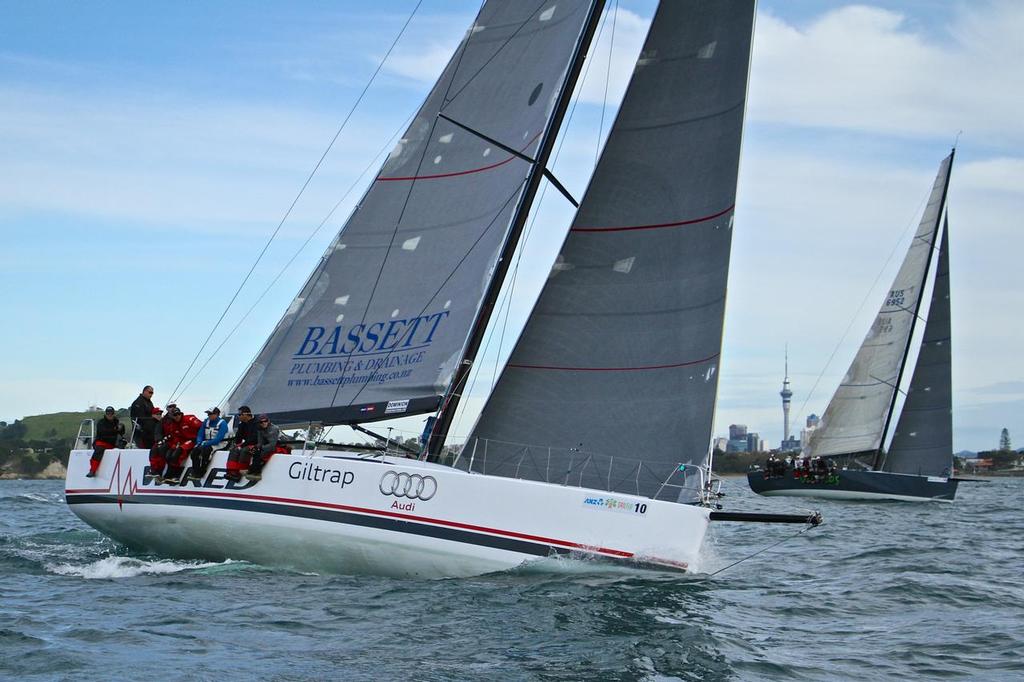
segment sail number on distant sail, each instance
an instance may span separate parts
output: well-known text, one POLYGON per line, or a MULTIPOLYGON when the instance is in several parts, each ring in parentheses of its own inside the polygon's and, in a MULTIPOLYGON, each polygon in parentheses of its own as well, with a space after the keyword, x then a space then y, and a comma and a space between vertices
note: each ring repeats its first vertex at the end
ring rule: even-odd
POLYGON ((891 290, 888 295, 885 304, 886 307, 893 306, 903 306, 905 299, 905 289, 899 289, 897 290, 891 290))

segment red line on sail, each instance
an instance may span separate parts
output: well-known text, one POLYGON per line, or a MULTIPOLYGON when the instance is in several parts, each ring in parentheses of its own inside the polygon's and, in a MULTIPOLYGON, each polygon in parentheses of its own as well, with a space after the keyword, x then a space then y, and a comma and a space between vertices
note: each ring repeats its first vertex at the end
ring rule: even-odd
POLYGON ((602 372, 613 371, 636 371, 651 370, 682 367, 692 365, 700 364, 716 358, 720 355, 716 353, 714 355, 698 360, 672 364, 631 367, 577 367, 555 366, 516 364, 509 364, 506 366, 511 367, 529 369, 576 371, 602 372))
MULTIPOLYGON (((401 181, 422 180, 446 178, 478 173, 504 165, 518 157, 510 155, 506 159, 486 166, 460 171, 439 174, 408 176, 377 177, 375 181, 401 181)), ((533 137, 519 150, 521 151, 531 145, 542 133, 538 133, 533 137)))
POLYGON ((642 225, 599 227, 575 227, 570 230, 572 232, 613 232, 624 231, 656 229, 676 227, 704 222, 721 216, 733 210, 735 206, 735 203, 727 208, 714 214, 698 218, 675 222, 642 225))
MULTIPOLYGON (((152 490, 139 488, 136 494, 161 495, 187 495, 258 500, 303 506, 335 509, 365 514, 390 517, 411 521, 487 533, 548 544, 554 544, 570 548, 602 553, 619 557, 629 558, 634 556, 633 552, 592 546, 540 536, 452 521, 379 510, 326 502, 270 496, 195 490, 152 490)), ((76 491, 66 490, 66 494, 76 491)))

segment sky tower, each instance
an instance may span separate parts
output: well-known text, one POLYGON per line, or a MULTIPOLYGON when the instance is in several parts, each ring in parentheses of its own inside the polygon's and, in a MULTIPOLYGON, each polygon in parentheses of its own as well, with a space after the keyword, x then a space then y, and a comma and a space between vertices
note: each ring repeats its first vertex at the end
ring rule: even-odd
POLYGON ((783 442, 789 441, 790 437, 790 407, 792 392, 789 387, 788 370, 788 346, 787 344, 785 355, 785 370, 783 386, 780 395, 782 399, 783 412, 784 416, 784 437, 783 442))

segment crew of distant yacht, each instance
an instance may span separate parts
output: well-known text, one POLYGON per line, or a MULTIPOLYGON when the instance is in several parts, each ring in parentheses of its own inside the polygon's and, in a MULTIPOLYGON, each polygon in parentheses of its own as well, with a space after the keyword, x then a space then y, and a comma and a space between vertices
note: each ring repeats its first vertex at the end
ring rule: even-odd
POLYGON ((798 457, 788 456, 779 459, 773 452, 765 463, 764 474, 765 479, 777 478, 791 475, 796 479, 805 483, 822 484, 820 483, 838 484, 839 479, 835 462, 821 457, 798 457))

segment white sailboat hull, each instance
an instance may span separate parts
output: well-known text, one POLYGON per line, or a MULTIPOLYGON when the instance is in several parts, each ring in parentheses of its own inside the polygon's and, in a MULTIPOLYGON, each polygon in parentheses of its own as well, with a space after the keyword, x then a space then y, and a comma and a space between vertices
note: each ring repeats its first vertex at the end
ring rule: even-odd
POLYGON ((148 450, 108 450, 96 478, 86 478, 91 451, 71 452, 65 494, 70 508, 89 525, 129 547, 178 558, 233 559, 310 571, 432 578, 468 576, 510 569, 545 557, 563 556, 677 570, 694 570, 709 523, 708 509, 615 493, 538 482, 473 474, 416 460, 335 452, 314 456, 277 454, 268 462, 261 482, 232 484, 224 478, 226 453, 218 452, 202 480, 173 486, 154 484, 148 472, 148 450))

